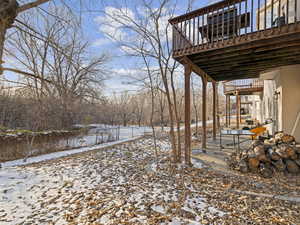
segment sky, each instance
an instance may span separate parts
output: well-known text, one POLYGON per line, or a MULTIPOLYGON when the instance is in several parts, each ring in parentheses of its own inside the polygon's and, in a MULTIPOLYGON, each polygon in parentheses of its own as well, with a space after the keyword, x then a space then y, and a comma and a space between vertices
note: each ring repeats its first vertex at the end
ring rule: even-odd
MULTIPOLYGON (((88 8, 91 10, 79 10, 78 0, 68 0, 74 8, 77 13, 81 15, 83 34, 83 38, 90 43, 89 52, 90 50, 91 57, 98 56, 104 53, 109 56, 109 60, 107 64, 107 69, 109 72, 109 78, 105 82, 105 95, 110 95, 114 93, 120 93, 126 91, 135 91, 141 88, 140 86, 134 85, 129 76, 133 76, 138 77, 139 72, 137 68, 141 68, 141 61, 133 57, 126 56, 115 41, 107 37, 106 33, 110 31, 112 26, 103 26, 103 22, 108 20, 104 12, 107 12, 124 7, 124 2, 126 2, 126 6, 132 13, 133 18, 135 10, 139 9, 141 0, 114 0, 110 1, 100 0, 90 1, 88 8), (104 1, 104 4, 100 3, 104 1)), ((184 14, 187 8, 188 1, 177 0, 177 9, 175 13, 177 15, 184 14)), ((194 2, 194 9, 202 7, 217 1, 215 0, 200 0, 194 2)), ((16 75, 9 73, 5 75, 9 79, 13 80, 18 79, 16 75)), ((47 9, 46 3, 42 8, 47 9)), ((59 0, 53 0, 59 4, 60 4, 59 0)), ((169 18, 164 18, 166 23, 169 18)))
MULTIPOLYGON (((112 61, 108 65, 113 72, 110 79, 106 81, 106 93, 108 94, 121 92, 125 90, 131 91, 139 89, 141 87, 134 85, 130 85, 127 83, 132 83, 128 77, 128 75, 133 75, 138 72, 136 68, 140 66, 140 62, 135 58, 126 56, 120 49, 115 42, 105 35, 107 29, 101 25, 101 21, 105 20, 105 14, 97 12, 96 13, 92 13, 85 17, 85 24, 84 26, 90 42, 91 42, 91 49, 94 54, 101 52, 106 52, 112 57, 112 61)), ((183 14, 187 8, 188 4, 188 1, 177 0, 177 10, 176 14, 179 15, 183 14)), ((120 8, 120 2, 124 1, 107 1, 106 7, 104 7, 100 10, 107 11, 112 8, 120 8)), ((194 5, 194 9, 196 9, 207 5, 216 2, 217 0, 204 0, 199 1, 195 1, 194 5)), ((139 7, 139 0, 132 0, 127 2, 127 7, 132 10, 133 10, 139 7)), ((100 5, 97 7, 101 7, 100 5)))

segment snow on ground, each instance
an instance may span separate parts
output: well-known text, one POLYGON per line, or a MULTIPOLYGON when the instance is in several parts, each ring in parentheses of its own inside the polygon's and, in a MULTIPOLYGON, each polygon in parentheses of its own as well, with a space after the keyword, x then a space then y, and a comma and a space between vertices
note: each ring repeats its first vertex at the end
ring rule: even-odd
POLYGON ((223 217, 226 213, 208 204, 202 194, 194 192, 192 186, 179 174, 173 175, 169 169, 169 163, 166 157, 170 149, 169 144, 166 140, 160 140, 158 144, 160 153, 159 166, 155 165, 155 160, 152 139, 142 139, 132 143, 115 146, 108 150, 101 150, 74 156, 31 165, 24 167, 5 167, 0 170, 0 225, 27 224, 125 224, 169 224, 173 225, 180 224, 202 224, 203 216, 211 219, 223 217))
MULTIPOLYGON (((88 133, 87 135, 77 136, 73 137, 69 137, 60 141, 59 146, 63 147, 67 146, 71 148, 73 148, 93 146, 97 144, 102 141, 105 142, 109 142, 109 138, 110 134, 113 139, 113 140, 117 140, 117 132, 119 132, 119 140, 125 140, 131 138, 143 136, 145 132, 151 132, 151 128, 147 127, 131 126, 123 127, 125 126, 113 126, 101 124, 91 124, 87 126, 92 128, 88 133), (108 132, 103 134, 101 134, 101 130, 108 132)), ((85 127, 82 125, 75 125, 78 127, 85 127)))
POLYGON ((205 224, 300 224, 300 205, 292 202, 246 193, 268 193, 273 196, 286 193, 300 193, 299 182, 295 179, 285 180, 285 177, 267 181, 251 175, 237 175, 229 173, 223 173, 204 167, 200 161, 193 161, 194 168, 187 167, 183 164, 175 165, 171 164, 168 158, 170 149, 169 141, 162 139, 158 140, 159 152, 159 161, 156 163, 152 139, 143 138, 130 143, 123 144, 106 149, 102 149, 21 167, 3 167, 0 171, 0 225, 7 225, 22 224, 26 225, 37 224, 77 225, 86 224, 96 225, 101 224, 152 224, 171 225, 192 224, 196 225, 205 224))

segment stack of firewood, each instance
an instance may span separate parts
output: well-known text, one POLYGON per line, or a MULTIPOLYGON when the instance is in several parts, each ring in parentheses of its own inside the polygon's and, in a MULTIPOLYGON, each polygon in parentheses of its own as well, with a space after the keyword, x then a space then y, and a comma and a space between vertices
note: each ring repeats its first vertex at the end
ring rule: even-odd
POLYGON ((239 153, 235 152, 236 153, 231 154, 227 161, 230 168, 246 173, 247 172, 251 172, 260 173, 264 177, 268 178, 273 176, 274 172, 278 171, 281 172, 286 172, 294 174, 300 173, 300 148, 296 145, 294 136, 289 135, 282 132, 276 134, 273 138, 262 140, 257 140, 253 141, 248 149, 243 150, 239 153))

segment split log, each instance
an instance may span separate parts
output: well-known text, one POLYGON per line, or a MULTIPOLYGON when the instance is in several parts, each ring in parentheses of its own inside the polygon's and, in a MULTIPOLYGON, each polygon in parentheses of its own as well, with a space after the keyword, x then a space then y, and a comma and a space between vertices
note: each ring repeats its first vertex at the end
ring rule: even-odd
POLYGON ((295 153, 294 148, 288 145, 287 146, 285 150, 289 158, 291 158, 295 156, 296 155, 296 151, 295 153))
POLYGON ((259 166, 259 171, 261 175, 265 178, 271 178, 273 174, 273 170, 271 164, 267 163, 261 163, 259 166))
POLYGON ((250 149, 247 153, 247 158, 256 158, 257 156, 255 152, 253 151, 255 150, 250 149))
POLYGON ((294 149, 296 153, 300 154, 300 147, 295 146, 294 149))
POLYGON ((280 157, 285 159, 289 158, 289 156, 286 150, 290 147, 289 146, 285 144, 281 144, 281 146, 280 144, 276 150, 276 153, 280 155, 280 157))
POLYGON ((284 135, 284 133, 283 132, 279 132, 277 133, 276 133, 274 138, 276 143, 276 144, 281 143, 282 143, 282 138, 284 135))
POLYGON ((276 161, 281 159, 280 155, 276 152, 276 149, 270 148, 268 149, 268 153, 271 159, 276 161))
POLYGON ((262 177, 269 178, 273 176, 275 170, 282 172, 286 171, 290 173, 300 173, 300 146, 296 146, 294 142, 295 138, 292 136, 279 131, 274 138, 263 140, 265 141, 257 140, 253 141, 248 149, 243 151, 239 154, 232 156, 229 165, 234 165, 234 168, 244 173, 251 171, 252 172, 258 172, 262 177))
POLYGON ((259 145, 255 147, 254 150, 256 156, 259 161, 268 162, 269 160, 266 155, 265 153, 265 149, 263 145, 259 145))
POLYGON ((293 161, 296 163, 300 168, 300 158, 297 159, 293 161))
POLYGON ((265 139, 264 141, 264 145, 271 146, 277 145, 276 144, 276 142, 274 138, 269 138, 271 139, 265 139))
POLYGON ((295 153, 295 154, 290 157, 292 160, 297 160, 299 156, 297 156, 299 155, 295 153))
POLYGON ((250 148, 254 149, 256 146, 263 145, 263 142, 259 140, 256 140, 252 141, 250 148))
POLYGON ((253 149, 257 157, 261 155, 265 154, 265 150, 263 145, 258 145, 253 149))
POLYGON ((285 163, 287 167, 288 172, 293 173, 299 173, 300 171, 300 169, 296 162, 292 161, 294 160, 287 159, 286 161, 285 159, 285 163))
POLYGON ((284 143, 288 143, 287 144, 291 143, 295 141, 295 139, 292 135, 286 134, 285 134, 281 137, 281 141, 284 143))
POLYGON ((258 160, 262 162, 270 162, 270 160, 267 156, 266 154, 260 154, 262 155, 258 156, 258 160))
POLYGON ((248 161, 249 168, 251 171, 255 171, 256 172, 258 170, 259 164, 260 163, 258 159, 254 157, 255 158, 249 158, 248 161))
POLYGON ((282 172, 286 170, 286 166, 283 161, 284 160, 280 159, 276 161, 273 161, 272 163, 278 171, 282 172))

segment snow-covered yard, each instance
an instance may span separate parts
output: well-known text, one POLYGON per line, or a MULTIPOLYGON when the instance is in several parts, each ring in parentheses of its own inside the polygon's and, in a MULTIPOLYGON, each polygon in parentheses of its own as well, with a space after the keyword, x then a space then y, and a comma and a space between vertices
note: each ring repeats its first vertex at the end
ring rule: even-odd
MULTIPOLYGON (((186 168, 182 165, 175 166, 170 164, 168 158, 169 144, 167 140, 159 140, 159 164, 158 168, 155 159, 152 139, 143 139, 113 147, 109 149, 87 152, 50 161, 19 167, 3 167, 0 171, 0 225, 23 224, 173 224, 246 224, 252 221, 255 224, 278 224, 273 221, 284 221, 280 224, 297 224, 299 220, 299 205, 277 200, 249 196, 241 194, 232 194, 228 189, 233 188, 243 190, 244 186, 248 185, 247 190, 255 190, 258 181, 251 183, 251 179, 218 173, 206 168, 199 162, 194 161, 195 168, 186 168)), ((260 185, 258 190, 272 192, 275 186, 272 182, 269 186, 260 185)))

